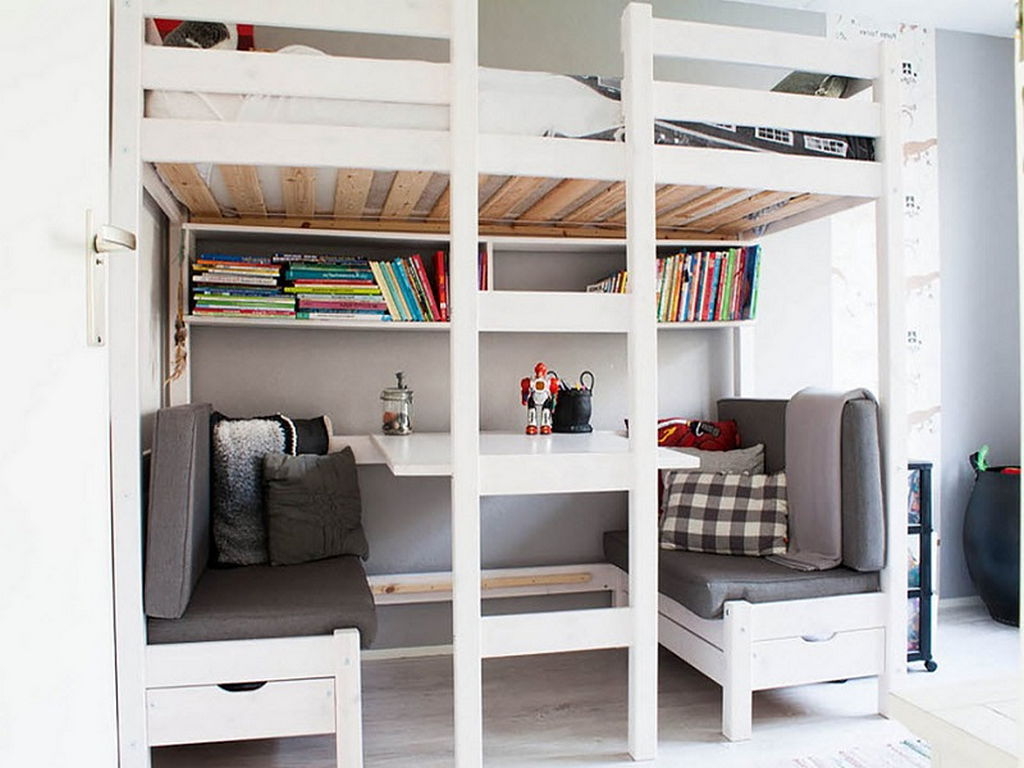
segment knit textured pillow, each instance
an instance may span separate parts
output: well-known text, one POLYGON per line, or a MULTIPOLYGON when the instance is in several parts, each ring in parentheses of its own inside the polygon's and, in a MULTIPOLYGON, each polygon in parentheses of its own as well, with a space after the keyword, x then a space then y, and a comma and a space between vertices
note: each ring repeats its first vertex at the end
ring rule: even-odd
POLYGON ((786 553, 787 549, 787 527, 786 476, 784 472, 768 475, 750 475, 695 472, 675 473, 666 493, 666 509, 661 524, 660 544, 662 548, 728 555, 763 556, 786 553))

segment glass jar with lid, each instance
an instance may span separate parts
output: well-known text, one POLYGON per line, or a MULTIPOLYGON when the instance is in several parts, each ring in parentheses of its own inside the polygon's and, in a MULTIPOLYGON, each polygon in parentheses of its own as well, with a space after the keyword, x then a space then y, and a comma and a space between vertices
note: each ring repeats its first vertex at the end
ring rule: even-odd
POLYGON ((412 409, 413 391, 406 386, 403 372, 396 372, 397 387, 383 389, 380 396, 382 408, 382 430, 385 435, 407 435, 412 433, 412 424, 411 417, 412 409))

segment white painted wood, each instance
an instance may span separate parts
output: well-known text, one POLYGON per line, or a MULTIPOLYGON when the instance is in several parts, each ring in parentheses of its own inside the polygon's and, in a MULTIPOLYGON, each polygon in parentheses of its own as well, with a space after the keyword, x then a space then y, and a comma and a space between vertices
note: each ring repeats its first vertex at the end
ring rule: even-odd
POLYGON ((339 629, 334 632, 335 674, 332 704, 336 745, 337 768, 362 768, 363 762, 362 724, 360 635, 357 629, 339 629))
POLYGON ((144 190, 153 198, 172 226, 179 226, 187 219, 188 213, 178 200, 160 178, 152 165, 147 164, 142 167, 142 177, 144 190))
POLYGON ((521 332, 560 333, 571 332, 594 333, 625 333, 629 326, 630 295, 607 293, 539 292, 521 291, 486 291, 478 295, 480 331, 493 332, 521 332))
MULTIPOLYGON (((624 252, 624 242, 621 238, 599 237, 548 237, 495 235, 488 237, 487 242, 492 243, 498 252, 530 252, 577 253, 581 251, 591 252, 620 253, 624 252)), ((751 245, 752 241, 740 240, 715 240, 712 244, 705 240, 683 239, 662 239, 658 241, 658 247, 673 248, 682 248, 692 246, 739 247, 751 245)))
POLYGON ((651 126, 654 121, 652 84, 653 80, 652 13, 648 4, 630 3, 622 16, 622 46, 624 61, 623 98, 625 132, 627 239, 627 269, 630 275, 631 307, 627 351, 629 377, 628 394, 630 428, 629 559, 629 590, 633 636, 629 651, 630 677, 628 694, 629 712, 628 741, 630 755, 636 760, 652 759, 657 755, 658 641, 657 588, 658 581, 657 466, 656 428, 658 395, 655 296, 656 251, 655 246, 655 156, 651 126))
POLYGON ((495 175, 516 175, 555 178, 575 178, 614 181, 623 179, 625 175, 625 150, 622 143, 615 142, 549 137, 537 137, 513 135, 481 134, 479 138, 480 154, 480 173, 495 175))
POLYGON ((634 487, 633 473, 624 455, 603 453, 587 454, 538 454, 532 455, 481 455, 480 460, 480 488, 483 495, 513 495, 628 490, 634 487))
MULTIPOLYGON (((883 138, 875 145, 884 170, 884 185, 876 206, 878 277, 878 322, 880 434, 883 451, 883 475, 887 508, 887 553, 904 553, 908 547, 904 503, 907 473, 906 360, 907 330, 905 302, 904 242, 902 222, 904 203, 901 175, 902 154, 898 86, 901 58, 897 43, 888 42, 881 45, 879 59, 881 74, 875 85, 875 98, 881 104, 884 124, 883 138)), ((889 702, 889 694, 906 676, 906 648, 907 572, 902 557, 891 555, 881 577, 882 589, 889 601, 886 625, 885 668, 879 682, 879 709, 885 715, 889 702)))
POLYGON ((141 127, 142 155, 144 160, 154 162, 209 162, 219 164, 324 167, 353 167, 373 169, 447 172, 449 167, 449 135, 445 131, 366 128, 296 124, 229 123, 209 121, 144 118, 141 127))
POLYGON ((753 690, 760 690, 832 679, 843 679, 880 675, 883 665, 884 631, 881 627, 815 635, 767 640, 753 643, 751 651, 751 683, 753 690))
POLYGON ((382 242, 406 243, 411 242, 432 244, 439 248, 445 247, 450 240, 448 233, 385 232, 372 230, 311 229, 289 227, 235 225, 189 222, 184 225, 185 230, 194 236, 201 235, 257 236, 261 238, 283 238, 306 241, 355 239, 382 242))
POLYGON ((148 734, 150 746, 329 733, 335 730, 334 681, 331 677, 318 679, 273 681, 254 691, 228 692, 215 685, 151 689, 146 692, 148 734))
MULTIPOLYGON (((596 431, 588 434, 558 434, 529 436, 522 433, 500 432, 479 432, 479 449, 483 463, 488 463, 488 471, 502 487, 518 482, 540 483, 526 478, 520 480, 499 478, 511 471, 515 462, 530 461, 530 457, 559 461, 567 457, 585 459, 609 455, 620 464, 629 450, 629 443, 622 432, 596 431)), ((369 436, 395 476, 443 476, 452 474, 452 437, 445 433, 416 433, 406 436, 386 436, 378 434, 369 436)), ((669 448, 657 448, 655 460, 659 469, 684 469, 697 467, 696 458, 669 448)), ((555 482, 586 483, 588 478, 555 480, 555 482)))
POLYGON ((332 453, 339 452, 346 447, 352 447, 356 465, 377 464, 386 464, 386 459, 374 440, 375 436, 365 435, 331 435, 329 439, 328 452, 332 453))
POLYGON ((752 626, 752 640, 756 642, 773 639, 806 636, 823 636, 833 633, 885 627, 887 600, 881 592, 864 594, 842 595, 824 598, 753 604, 755 620, 752 626))
POLYGON ((419 61, 405 61, 348 57, 150 46, 144 46, 142 56, 142 84, 145 89, 217 93, 247 94, 423 104, 448 104, 448 64, 419 61))
POLYGON ((725 657, 723 651, 699 635, 678 624, 662 613, 659 617, 659 643, 671 652, 716 682, 722 683, 725 673, 725 657))
MULTIPOLYGON (((145 620, 142 608, 142 504, 140 464, 141 385, 139 287, 139 253, 123 251, 111 255, 109 282, 110 414, 110 480, 112 492, 113 575, 118 705, 118 744, 120 765, 126 768, 149 766, 145 709, 145 620)), ((125 2, 112 7, 112 46, 120 66, 111 68, 110 222, 134 233, 141 232, 142 184, 139 133, 139 122, 143 112, 140 65, 144 23, 139 2, 125 2)))
POLYGON ((723 704, 723 733, 731 742, 749 739, 752 733, 752 694, 753 673, 751 617, 751 604, 744 601, 732 601, 725 604, 723 614, 725 672, 722 682, 723 704))
POLYGON ((729 151, 709 148, 656 145, 654 149, 657 184, 678 184, 772 190, 868 198, 878 197, 881 189, 881 166, 876 162, 756 152, 729 151))
POLYGON ((881 134, 881 119, 879 105, 858 100, 826 99, 816 96, 748 90, 662 81, 654 84, 654 114, 660 119, 770 127, 803 131, 817 131, 843 135, 875 137, 881 134))
POLYGON ((227 682, 261 680, 286 680, 329 676, 334 674, 334 641, 331 635, 192 643, 159 644, 146 646, 146 685, 150 688, 193 686, 227 682))
POLYGON ((755 345, 756 333, 751 321, 733 327, 732 334, 733 368, 733 397, 752 397, 756 391, 756 381, 755 376, 756 368, 755 345))
POLYGON ((592 609, 487 616, 482 618, 482 652, 485 657, 498 657, 552 653, 628 646, 632 637, 631 608, 600 608, 592 609))
POLYGON ((188 326, 227 327, 283 328, 299 330, 325 330, 409 332, 446 332, 451 328, 448 322, 410 322, 359 320, 303 320, 292 318, 254 317, 231 317, 195 315, 189 315, 184 319, 188 326))
POLYGON ((450 135, 450 204, 451 234, 450 265, 451 309, 450 354, 452 461, 451 499, 453 588, 454 768, 478 768, 483 760, 481 621, 480 512, 478 455, 479 437, 479 348, 477 295, 479 134, 478 129, 478 12, 476 0, 450 0, 451 18, 450 64, 452 77, 450 135))
POLYGON ((284 5, 263 3, 253 0, 220 0, 213 6, 203 0, 145 0, 144 7, 146 15, 161 18, 182 18, 305 29, 328 30, 436 38, 447 38, 451 29, 448 13, 448 3, 430 0, 352 0, 340 5, 326 4, 312 0, 294 0, 284 5))
POLYGON ((658 606, 659 614, 667 618, 701 638, 720 650, 724 647, 724 622, 720 619, 708 619, 698 616, 677 602, 662 594, 658 594, 658 606))
POLYGON ((654 50, 655 56, 663 56, 770 67, 788 70, 800 70, 850 76, 873 80, 880 72, 874 46, 850 42, 843 42, 805 35, 656 18, 653 29, 654 50))
POLYGON ((660 322, 656 325, 659 331, 677 331, 721 329, 735 329, 752 327, 756 324, 756 320, 736 320, 732 321, 692 321, 670 322, 660 322))

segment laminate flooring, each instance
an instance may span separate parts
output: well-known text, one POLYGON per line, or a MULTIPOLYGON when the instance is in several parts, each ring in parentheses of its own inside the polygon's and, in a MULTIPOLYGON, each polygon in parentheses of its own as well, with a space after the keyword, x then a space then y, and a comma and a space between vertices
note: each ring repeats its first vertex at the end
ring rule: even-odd
MULTIPOLYGON (((795 758, 833 754, 839 748, 891 743, 911 736, 904 726, 876 715, 876 681, 856 680, 760 692, 754 694, 754 737, 750 742, 728 743, 720 735, 721 698, 718 686, 669 653, 661 651, 659 682, 659 755, 652 767, 775 768, 790 765, 795 758)), ((627 664, 625 651, 615 650, 489 660, 484 663, 485 764, 502 768, 608 768, 635 765, 626 754, 626 696, 627 664)), ((446 768, 452 765, 452 658, 436 657, 366 661, 363 672, 364 730, 366 768, 446 768)), ((1017 630, 992 621, 978 603, 942 607, 936 653, 938 672, 912 671, 908 685, 929 685, 1019 672, 1017 630)), ((153 750, 153 768, 334 768, 333 736, 167 747, 153 750)))

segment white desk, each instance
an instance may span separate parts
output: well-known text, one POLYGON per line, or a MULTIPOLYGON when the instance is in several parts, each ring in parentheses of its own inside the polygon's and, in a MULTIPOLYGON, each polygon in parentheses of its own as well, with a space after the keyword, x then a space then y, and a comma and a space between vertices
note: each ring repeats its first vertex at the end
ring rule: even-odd
POLYGON ((932 746, 932 768, 1018 768, 1019 681, 1013 674, 998 680, 968 681, 955 685, 949 684, 936 686, 926 685, 890 694, 891 715, 932 746))

